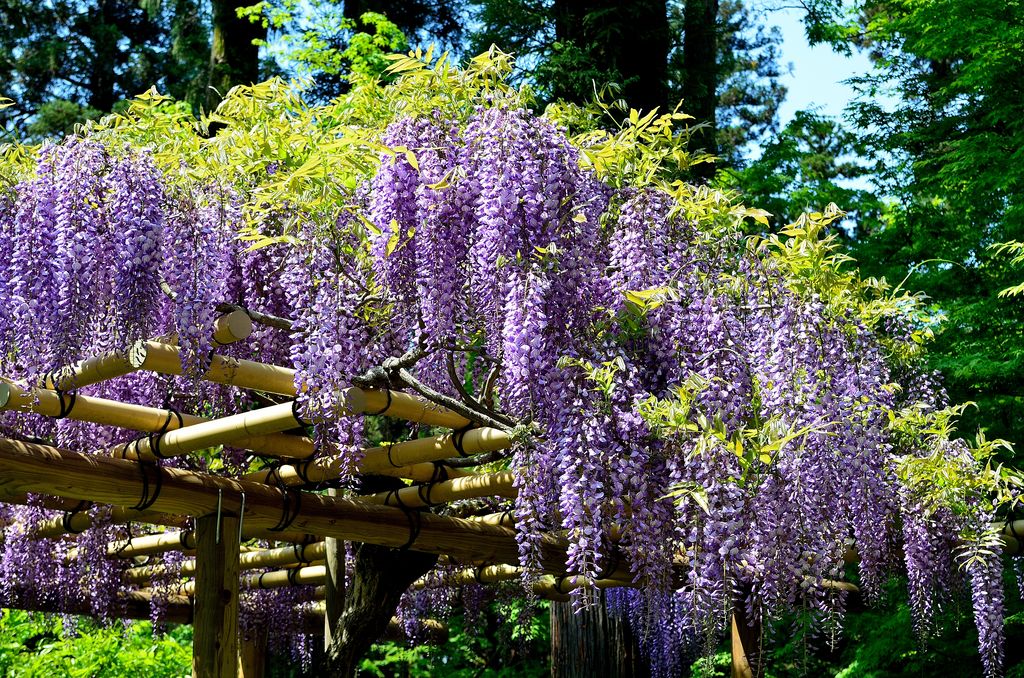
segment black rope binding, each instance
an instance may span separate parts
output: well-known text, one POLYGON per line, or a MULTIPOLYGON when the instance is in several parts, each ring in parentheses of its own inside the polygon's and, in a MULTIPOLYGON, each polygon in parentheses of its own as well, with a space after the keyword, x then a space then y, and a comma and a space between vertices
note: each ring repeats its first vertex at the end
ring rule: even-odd
POLYGON ((405 488, 398 488, 387 491, 384 504, 390 505, 393 497, 395 502, 403 511, 407 511, 413 508, 405 504, 400 495, 400 490, 405 488))
POLYGON ((150 452, 158 459, 162 460, 168 458, 160 451, 160 445, 162 436, 172 429, 170 427, 172 421, 177 420, 176 430, 183 427, 183 418, 179 411, 173 408, 167 407, 167 418, 159 430, 149 434, 147 437, 149 444, 150 452))
POLYGON ((297 463, 293 464, 293 466, 298 476, 302 481, 304 485, 314 485, 313 481, 310 480, 308 473, 310 465, 315 461, 311 458, 308 458, 297 463))
POLYGON ((386 443, 387 451, 387 457, 389 464, 393 467, 397 468, 401 467, 401 464, 396 464, 392 457, 392 452, 394 444, 393 442, 386 443))
POLYGON ((300 568, 298 567, 288 569, 288 573, 287 577, 288 581, 291 586, 298 586, 298 577, 300 568))
POLYGON ((87 527, 80 530, 73 529, 71 522, 74 515, 86 509, 91 503, 82 499, 74 508, 64 512, 61 521, 64 531, 69 534, 79 534, 85 531, 87 527))
POLYGON ((422 515, 420 511, 409 509, 403 506, 403 511, 409 521, 409 537, 407 542, 397 549, 404 551, 408 551, 419 537, 422 525, 422 515))
POLYGON ((284 487, 280 487, 283 494, 282 513, 281 518, 275 526, 269 529, 269 531, 282 532, 286 530, 294 521, 297 517, 301 509, 301 500, 302 492, 284 487))
POLYGON ((448 467, 439 461, 433 461, 434 469, 431 478, 430 483, 442 482, 450 479, 448 467))
POLYGON ((452 437, 452 443, 454 448, 460 457, 466 458, 471 455, 466 453, 463 447, 464 437, 466 433, 474 427, 473 423, 465 426, 454 431, 452 437))
POLYGON ((294 398, 291 403, 291 412, 293 417, 301 428, 306 428, 312 426, 313 424, 304 419, 299 412, 299 408, 300 404, 298 398, 294 398))
POLYGON ((567 596, 569 592, 562 589, 563 584, 567 578, 567 575, 561 575, 556 578, 555 584, 554 584, 556 592, 567 596))
POLYGON ((377 412, 369 412, 365 414, 372 416, 377 416, 382 415, 388 411, 392 405, 392 395, 390 389, 385 389, 386 401, 385 406, 377 412))
POLYGON ((430 498, 430 493, 435 483, 431 481, 417 486, 417 494, 420 500, 424 505, 429 507, 434 505, 430 498))
MULTIPOLYGON (((54 391, 59 398, 60 406, 59 413, 54 417, 57 419, 65 418, 70 415, 75 405, 77 397, 77 391, 74 390, 67 392, 55 388, 54 391)), ((51 373, 49 374, 54 375, 49 377, 56 387, 56 376, 51 373)))
POLYGON ((157 464, 153 464, 145 463, 140 461, 139 466, 142 478, 142 491, 139 502, 130 508, 133 510, 144 511, 153 505, 157 499, 160 493, 162 485, 162 468, 157 464), (154 470, 153 488, 151 493, 149 474, 147 472, 149 468, 154 470))

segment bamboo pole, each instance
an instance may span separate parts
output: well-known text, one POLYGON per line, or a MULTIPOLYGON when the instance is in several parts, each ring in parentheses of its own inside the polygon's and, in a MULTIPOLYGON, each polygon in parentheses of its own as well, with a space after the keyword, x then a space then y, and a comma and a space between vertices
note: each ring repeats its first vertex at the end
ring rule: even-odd
MULTIPOLYGON (((187 414, 78 394, 73 399, 46 389, 25 389, 11 382, 0 382, 0 410, 27 412, 53 417, 65 416, 70 419, 152 433, 180 430, 223 420, 212 420, 187 414)), ((264 456, 303 458, 311 456, 314 450, 312 441, 306 437, 274 433, 267 435, 244 436, 233 441, 233 445, 264 456)), ((122 458, 152 461, 157 459, 150 439, 144 438, 127 445, 120 445, 110 450, 113 455, 122 458)), ((159 449, 161 456, 174 456, 185 452, 164 448, 162 442, 159 449)))
MULTIPOLYGON (((460 455, 471 455, 504 449, 511 444, 508 434, 496 429, 481 427, 462 432, 405 441, 364 450, 358 466, 360 472, 409 478, 414 466, 460 455)), ((265 483, 272 480, 290 485, 300 485, 308 481, 314 483, 337 478, 344 468, 345 462, 343 458, 337 457, 332 459, 318 460, 302 467, 287 464, 276 470, 261 470, 245 475, 242 479, 265 483)), ((455 469, 450 469, 451 477, 461 474, 455 469)), ((467 475, 471 472, 460 472, 467 475)))
MULTIPOLYGON (((307 544, 295 544, 291 546, 272 549, 263 549, 239 554, 239 570, 245 570, 273 567, 279 567, 297 564, 307 564, 325 558, 325 542, 314 542, 307 544)), ((167 572, 165 565, 148 565, 131 568, 124 574, 124 581, 131 583, 146 582, 155 576, 160 576, 167 572)), ((195 560, 186 560, 179 565, 178 572, 182 577, 195 573, 195 560)))
POLYGON ((173 550, 193 551, 196 547, 195 534, 190 530, 167 532, 137 537, 133 537, 108 544, 107 555, 125 558, 132 558, 142 556, 155 555, 173 550))
MULTIPOLYGON (((155 438, 140 439, 133 444, 133 448, 138 455, 153 454, 157 449, 163 456, 174 456, 221 444, 226 444, 303 427, 305 424, 298 415, 294 401, 284 403, 220 418, 169 431, 155 438)), ((423 403, 410 397, 399 399, 397 392, 385 397, 383 393, 350 387, 337 394, 340 405, 338 414, 364 414, 386 409, 385 413, 395 415, 404 408, 408 414, 410 404, 424 411, 423 403), (374 404, 379 399, 389 398, 390 403, 374 404)), ((314 451, 310 441, 301 447, 302 454, 289 454, 288 456, 309 457, 314 451)))
POLYGON ((391 491, 362 496, 360 498, 363 502, 410 508, 426 507, 461 499, 495 496, 512 497, 516 495, 513 472, 506 471, 493 474, 481 474, 428 484, 411 486, 391 491))
MULTIPOLYGON (((41 521, 31 538, 40 539, 55 538, 68 534, 77 534, 83 532, 93 526, 94 522, 92 515, 85 510, 68 512, 65 516, 41 521)), ((121 507, 115 507, 110 510, 109 516, 105 519, 112 523, 119 524, 131 522, 166 525, 176 523, 180 526, 186 524, 186 519, 173 515, 156 513, 148 511, 138 511, 121 507)))
MULTIPOLYGON (((172 429, 153 438, 142 438, 132 444, 132 451, 140 457, 155 456, 156 451, 163 456, 176 456, 218 445, 240 443, 245 439, 266 436, 288 430, 302 427, 302 422, 296 417, 292 401, 281 404, 206 421, 181 428, 172 429)), ((305 457, 313 454, 313 447, 311 441, 303 451, 305 457)))
MULTIPOLYGON (((155 512, 199 516, 215 512, 219 499, 225 512, 238 512, 245 492, 245 526, 264 531, 276 527, 392 547, 406 547, 430 553, 446 553, 464 561, 484 560, 496 563, 518 563, 519 555, 514 530, 427 513, 414 512, 347 499, 305 493, 299 494, 264 485, 166 467, 145 469, 133 462, 92 456, 46 446, 0 439, 0 492, 37 492, 118 505, 131 505, 139 502, 144 487, 148 487, 150 507, 155 512), (142 472, 149 474, 147 483, 143 483, 142 472)), ((544 572, 561 573, 566 561, 566 542, 549 535, 538 536, 539 563, 544 572)), ((608 577, 626 580, 630 575, 622 565, 608 577)))
MULTIPOLYGON (((195 532, 184 530, 140 536, 114 542, 108 545, 108 555, 129 558, 140 556, 155 555, 175 550, 193 550, 195 546, 195 532)), ((268 539, 287 542, 291 542, 296 545, 311 543, 315 541, 312 535, 303 532, 291 531, 272 531, 243 525, 242 539, 268 539)), ((176 520, 183 520, 178 516, 176 520)), ((289 550, 293 547, 284 547, 289 550)))
MULTIPOLYGON (((287 368, 214 355, 211 361, 211 367, 202 377, 207 380, 237 387, 290 396, 297 395, 294 370, 287 368)), ((361 391, 365 409, 360 412, 367 414, 379 414, 423 424, 458 429, 471 423, 459 414, 409 394, 396 391, 365 390, 352 387, 346 391, 361 391)), ((173 375, 181 374, 179 351, 176 346, 149 341, 143 348, 145 352, 142 369, 173 375)))
MULTIPOLYGON (((137 342, 125 351, 115 351, 99 356, 83 360, 72 366, 60 368, 40 378, 36 385, 41 388, 53 390, 69 391, 118 377, 141 369, 145 360, 144 342, 137 342)), ((253 326, 251 318, 244 311, 235 311, 217 318, 214 325, 213 338, 216 343, 224 345, 244 340, 252 334, 253 326)))
POLYGON ((196 541, 197 559, 196 576, 190 593, 194 593, 193 674, 196 678, 233 678, 238 672, 238 598, 239 518, 235 516, 217 513, 196 518, 196 541))

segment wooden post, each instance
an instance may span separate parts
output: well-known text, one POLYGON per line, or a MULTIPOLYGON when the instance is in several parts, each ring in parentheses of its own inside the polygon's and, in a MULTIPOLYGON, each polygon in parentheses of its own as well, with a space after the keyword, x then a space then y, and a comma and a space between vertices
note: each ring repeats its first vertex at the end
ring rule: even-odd
POLYGON ((238 671, 238 588, 239 520, 237 516, 214 514, 196 518, 196 560, 193 656, 193 677, 198 678, 236 678, 238 671))
POLYGON ((254 632, 254 637, 241 637, 239 645, 239 659, 238 674, 239 678, 264 678, 266 662, 266 650, 268 638, 268 629, 264 628, 254 632))
POLYGON ((738 596, 734 604, 731 627, 732 678, 761 678, 764 674, 761 658, 761 630, 759 622, 750 620, 747 615, 742 596, 738 596))
MULTIPOLYGON (((333 642, 340 641, 340 631, 339 624, 345 601, 345 541, 329 537, 324 539, 324 554, 326 562, 325 592, 324 645, 325 653, 329 653, 333 642)), ((329 489, 328 496, 337 496, 338 491, 334 489, 329 489)))

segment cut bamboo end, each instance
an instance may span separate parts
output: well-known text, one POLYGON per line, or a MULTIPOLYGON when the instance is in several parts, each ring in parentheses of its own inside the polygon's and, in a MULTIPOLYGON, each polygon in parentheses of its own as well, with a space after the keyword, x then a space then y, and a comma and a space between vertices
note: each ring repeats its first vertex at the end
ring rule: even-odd
POLYGON ((83 360, 71 367, 60 368, 41 377, 36 384, 40 388, 65 391, 81 388, 125 375, 140 369, 145 356, 144 345, 140 342, 136 342, 126 350, 113 352, 83 360))
POLYGON ((229 344, 247 339, 253 333, 253 323, 251 317, 242 310, 237 310, 221 316, 216 320, 213 335, 214 341, 219 344, 229 344))
MULTIPOLYGON (((143 368, 147 355, 147 342, 136 342, 125 350, 115 351, 83 360, 72 366, 60 368, 41 377, 36 384, 37 387, 53 390, 68 391, 80 388, 119 377, 143 368)), ((241 341, 249 337, 253 330, 252 320, 244 311, 240 310, 218 317, 213 328, 214 342, 225 345, 241 341)))

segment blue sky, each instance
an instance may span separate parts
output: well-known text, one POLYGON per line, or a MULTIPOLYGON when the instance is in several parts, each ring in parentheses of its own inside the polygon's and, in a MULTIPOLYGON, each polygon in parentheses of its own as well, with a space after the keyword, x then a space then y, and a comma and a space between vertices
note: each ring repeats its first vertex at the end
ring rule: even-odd
POLYGON ((782 32, 781 61, 783 65, 792 64, 792 72, 781 79, 788 90, 787 98, 780 109, 780 122, 784 126, 798 110, 815 108, 823 113, 839 117, 854 95, 852 88, 842 82, 848 78, 869 72, 871 65, 866 55, 855 51, 850 57, 837 54, 827 45, 809 46, 801 20, 802 11, 794 9, 780 9, 767 12, 765 20, 768 25, 778 26, 782 32))

